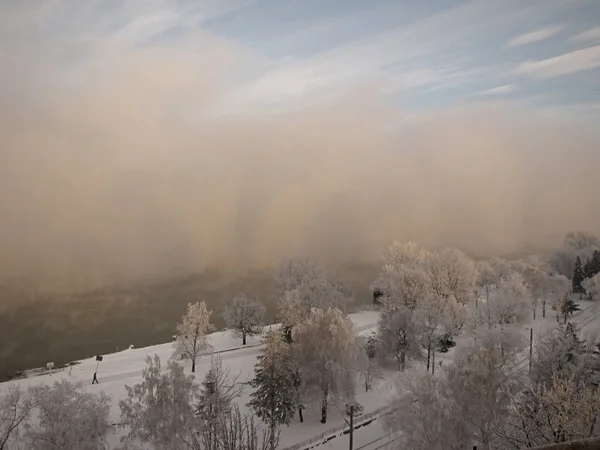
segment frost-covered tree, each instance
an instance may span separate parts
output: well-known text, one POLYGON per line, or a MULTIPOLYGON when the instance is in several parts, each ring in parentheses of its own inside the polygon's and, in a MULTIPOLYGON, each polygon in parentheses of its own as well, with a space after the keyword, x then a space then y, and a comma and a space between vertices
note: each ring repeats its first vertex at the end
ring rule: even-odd
POLYGON ((431 294, 421 302, 416 314, 416 319, 420 328, 420 336, 421 344, 426 352, 427 370, 429 373, 432 354, 435 350, 436 345, 442 332, 442 322, 446 315, 448 308, 448 303, 446 299, 436 294, 431 294))
POLYGON ((282 261, 277 268, 274 275, 279 293, 278 314, 289 340, 291 337, 291 328, 306 319, 310 314, 312 308, 326 309, 335 308, 346 311, 352 300, 350 293, 344 286, 315 261, 308 258, 297 257, 282 261))
POLYGON ((381 258, 384 260, 384 265, 389 265, 398 267, 401 266, 415 267, 423 263, 428 253, 425 249, 418 244, 412 241, 404 243, 395 240, 388 248, 381 258))
POLYGON ((183 368, 173 361, 169 361, 166 372, 162 372, 160 358, 155 354, 153 358, 146 356, 146 366, 142 372, 142 381, 134 386, 125 386, 127 393, 127 398, 119 402, 122 422, 128 424, 129 429, 128 434, 121 439, 123 443, 130 445, 135 443, 150 444, 160 449, 167 449, 174 448, 196 450, 201 448, 195 433, 195 422, 192 404, 197 388, 193 385, 193 375, 185 376, 183 368))
POLYGON ((550 265, 556 272, 567 277, 572 277, 577 256, 584 261, 593 256, 594 252, 600 250, 600 245, 598 242, 598 238, 587 232, 575 231, 567 234, 564 239, 562 248, 556 251, 550 258, 550 265))
POLYGON ((582 286, 591 300, 597 299, 600 295, 600 273, 596 273, 593 277, 585 279, 582 283, 582 286))
POLYGON ((509 261, 503 258, 493 257, 489 260, 489 264, 492 266, 493 272, 496 276, 496 285, 503 279, 507 278, 511 273, 515 271, 514 265, 509 261))
POLYGON ((593 374, 597 368, 597 361, 593 351, 593 342, 589 343, 580 338, 580 333, 576 325, 570 323, 566 325, 561 324, 546 335, 539 339, 535 345, 534 358, 532 362, 531 378, 534 384, 543 384, 548 386, 554 377, 572 378, 579 384, 592 383, 596 380, 593 374))
POLYGON ((17 443, 20 439, 23 426, 29 417, 34 406, 31 396, 28 395, 17 386, 11 385, 4 393, 0 393, 0 450, 6 450, 16 447, 17 443))
POLYGON ((292 331, 293 335, 295 359, 300 367, 300 373, 303 385, 309 392, 313 392, 321 398, 321 423, 326 423, 329 398, 354 389, 355 370, 356 340, 352 322, 338 309, 331 309, 325 310, 313 308, 309 317, 306 321, 296 326, 292 331))
POLYGON ((258 362, 254 370, 255 376, 249 383, 255 390, 251 395, 251 399, 248 405, 269 427, 270 435, 273 440, 271 444, 271 450, 275 448, 275 439, 279 425, 289 424, 300 404, 300 395, 295 382, 295 368, 290 345, 286 342, 283 334, 279 331, 269 331, 265 339, 266 346, 258 358, 258 362))
MULTIPOLYGON (((403 265, 398 266, 392 265, 385 265, 380 278, 381 283, 384 287, 384 297, 395 304, 402 305, 414 312, 420 302, 431 293, 431 286, 430 281, 424 267, 419 265, 414 267, 403 265)), ((385 303, 385 298, 380 301, 385 303)))
POLYGON ((595 249, 600 248, 600 241, 598 237, 587 231, 575 230, 577 231, 572 231, 566 234, 563 241, 563 248, 571 248, 577 250, 595 249))
POLYGON ((554 375, 548 385, 542 384, 534 386, 517 397, 513 403, 511 412, 502 434, 504 443, 515 449, 534 447, 556 443, 569 442, 587 438, 599 436, 598 418, 600 414, 600 391, 596 388, 579 384, 571 377, 564 378, 554 375))
MULTIPOLYGON (((484 298, 486 301, 489 300, 490 295, 495 287, 498 281, 497 275, 492 264, 488 261, 478 261, 476 264, 477 277, 476 286, 479 296, 484 298)), ((475 305, 478 306, 478 301, 475 305)))
POLYGON ((357 349, 358 354, 357 359, 358 370, 366 393, 372 388, 377 381, 383 379, 383 373, 380 366, 376 348, 377 348, 376 338, 374 336, 370 336, 366 340, 359 345, 357 349))
POLYGON ((430 283, 430 288, 433 293, 440 297, 445 298, 453 297, 461 303, 466 304, 473 296, 477 279, 477 275, 476 266, 473 260, 468 257, 460 250, 448 248, 445 248, 428 254, 425 264, 430 283))
POLYGON ((391 401, 392 412, 384 417, 384 427, 390 434, 399 433, 397 447, 416 450, 462 450, 470 447, 471 442, 462 423, 456 413, 457 406, 448 388, 444 378, 428 374, 401 380, 402 384, 396 392, 400 393, 391 401))
POLYGON ((231 411, 233 400, 242 394, 244 386, 238 382, 241 374, 232 376, 228 368, 223 366, 221 358, 217 355, 211 358, 211 366, 204 379, 197 394, 196 411, 196 415, 200 421, 203 432, 204 445, 206 450, 213 450, 218 449, 218 442, 222 430, 218 427, 231 411))
POLYGON ((457 427, 460 435, 470 436, 473 442, 478 448, 489 449, 498 448, 498 431, 502 429, 509 412, 512 398, 520 390, 520 384, 516 372, 509 369, 514 365, 515 353, 508 350, 505 344, 498 342, 494 335, 488 335, 486 339, 479 341, 477 345, 459 352, 453 364, 448 368, 447 377, 447 388, 455 406, 453 412, 459 420, 457 427))
POLYGON ((72 383, 65 379, 55 382, 52 386, 44 385, 33 387, 30 392, 35 406, 35 420, 26 425, 25 438, 28 444, 28 448, 35 450, 69 450, 73 449, 88 450, 100 450, 106 448, 106 436, 111 426, 109 422, 110 397, 103 393, 96 395, 87 392, 82 383, 72 383))
POLYGON ((536 315, 537 307, 540 302, 542 303, 542 314, 545 318, 546 304, 546 299, 548 283, 547 281, 548 275, 544 262, 538 257, 530 257, 525 262, 525 267, 523 273, 524 280, 528 287, 531 295, 531 306, 533 314, 533 318, 535 321, 536 315))
POLYGON ((490 328, 496 326, 512 325, 526 322, 529 315, 528 312, 530 308, 528 300, 529 293, 521 275, 513 272, 507 277, 502 279, 499 283, 498 289, 492 294, 487 302, 479 308, 475 316, 476 323, 490 328))
POLYGON ((421 357, 421 327, 417 316, 413 310, 401 303, 399 304, 385 297, 382 307, 377 329, 377 334, 381 347, 382 352, 386 355, 395 358, 399 370, 404 371, 408 359, 417 359, 421 357))
POLYGON ((226 308, 223 315, 225 321, 228 328, 232 329, 235 335, 242 338, 243 345, 246 345, 247 336, 254 336, 262 333, 262 327, 265 308, 262 304, 244 294, 240 294, 232 299, 232 301, 226 308))
POLYGON ((176 339, 174 343, 174 356, 178 356, 182 359, 190 359, 192 363, 192 372, 195 372, 196 361, 198 357, 209 352, 212 348, 207 339, 207 334, 215 328, 210 323, 211 311, 208 310, 204 301, 197 303, 189 303, 186 314, 182 317, 182 322, 177 325, 177 330, 176 339))

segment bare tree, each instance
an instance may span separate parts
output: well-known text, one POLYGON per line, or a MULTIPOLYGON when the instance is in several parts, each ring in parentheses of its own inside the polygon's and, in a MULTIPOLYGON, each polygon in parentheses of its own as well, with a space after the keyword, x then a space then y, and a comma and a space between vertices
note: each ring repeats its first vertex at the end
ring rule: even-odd
POLYGON ((5 393, 0 396, 0 450, 6 450, 13 447, 19 439, 22 426, 29 417, 34 405, 31 397, 25 394, 19 387, 11 385, 5 393))
POLYGON ((237 405, 233 405, 230 411, 218 420, 219 424, 215 427, 218 431, 218 439, 211 440, 206 428, 201 431, 202 439, 209 444, 206 449, 212 448, 214 450, 266 450, 276 448, 280 439, 280 432, 277 430, 263 429, 253 415, 242 415, 237 405))
POLYGON ((244 294, 240 294, 233 298, 231 303, 225 309, 223 316, 228 328, 231 328, 236 336, 242 338, 243 345, 246 345, 247 336, 254 336, 262 333, 262 327, 265 310, 264 306, 260 303, 244 294))
POLYGON ((35 425, 27 423, 25 437, 28 442, 28 448, 41 450, 56 449, 63 449, 100 450, 106 448, 106 435, 110 429, 110 424, 108 418, 110 406, 110 397, 103 393, 98 396, 85 391, 85 387, 80 383, 75 384, 63 379, 55 382, 53 386, 43 385, 32 388, 31 393, 37 414, 35 425))
POLYGON ((241 374, 232 376, 228 368, 223 366, 221 358, 217 355, 211 357, 211 366, 205 377, 197 394, 196 407, 196 415, 200 421, 203 432, 203 448, 207 450, 217 450, 219 440, 223 431, 219 428, 223 421, 231 412, 233 400, 242 394, 244 386, 238 382, 241 374))
POLYGON ((197 303, 189 303, 186 313, 182 319, 182 322, 177 325, 177 332, 176 339, 174 343, 174 356, 178 356, 182 359, 191 359, 192 365, 192 372, 195 372, 195 367, 197 358, 202 355, 209 352, 212 348, 207 339, 207 334, 215 328, 210 323, 211 312, 207 308, 205 302, 197 303))
POLYGON ((119 402, 121 413, 122 422, 128 425, 129 433, 120 440, 128 445, 138 442, 145 444, 151 444, 159 448, 177 448, 195 450, 200 450, 200 445, 196 437, 192 402, 197 389, 193 382, 193 376, 184 375, 183 368, 173 361, 168 362, 167 373, 161 373, 161 363, 157 354, 152 358, 146 356, 146 365, 142 373, 142 382, 132 386, 125 386, 127 393, 127 398, 119 402))

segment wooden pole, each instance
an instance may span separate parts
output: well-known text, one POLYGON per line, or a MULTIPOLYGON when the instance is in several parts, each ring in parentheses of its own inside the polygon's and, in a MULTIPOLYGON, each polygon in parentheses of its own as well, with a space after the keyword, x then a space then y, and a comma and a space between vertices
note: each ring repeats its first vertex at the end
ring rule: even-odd
POLYGON ((529 365, 529 372, 531 375, 532 363, 532 353, 533 335, 533 328, 530 328, 530 340, 529 365))
POLYGON ((354 410, 354 406, 352 403, 350 406, 350 422, 349 441, 349 450, 353 450, 353 422, 354 410))

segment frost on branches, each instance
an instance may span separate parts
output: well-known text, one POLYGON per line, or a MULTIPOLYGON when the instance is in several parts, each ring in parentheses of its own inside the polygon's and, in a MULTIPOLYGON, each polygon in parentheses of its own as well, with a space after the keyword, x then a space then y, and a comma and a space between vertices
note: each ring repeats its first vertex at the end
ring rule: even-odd
POLYGON ((600 273, 599 273, 590 278, 586 278, 582 283, 582 286, 586 292, 588 296, 588 298, 592 300, 596 300, 600 298, 600 273))
POLYGON ((53 386, 43 385, 32 388, 31 393, 36 410, 37 418, 34 425, 27 424, 25 436, 29 449, 37 449, 41 450, 56 449, 100 450, 106 447, 105 437, 111 426, 108 420, 110 404, 110 398, 102 392, 99 396, 87 392, 81 383, 73 384, 66 380, 56 381, 53 386))
POLYGON ((427 271, 429 276, 431 289, 433 293, 443 298, 450 298, 452 297, 462 304, 466 304, 472 299, 477 279, 477 275, 475 263, 462 252, 456 249, 445 248, 435 252, 429 253, 426 262, 427 271))
POLYGON ((321 423, 326 423, 329 397, 349 392, 354 390, 355 371, 356 339, 351 321, 339 309, 331 309, 325 310, 313 308, 308 319, 293 328, 293 335, 295 358, 301 368, 300 373, 304 387, 308 393, 314 392, 321 400, 321 423))
POLYGON ((274 276, 280 296, 278 307, 278 315, 284 327, 289 329, 309 316, 312 308, 318 308, 322 309, 335 308, 346 311, 352 299, 351 294, 323 268, 315 261, 308 258, 297 257, 283 261, 277 268, 274 276))
POLYGON ((397 447, 415 450, 462 450, 468 447, 466 437, 460 433, 459 418, 455 413, 456 405, 449 393, 444 379, 428 374, 401 380, 402 384, 398 386, 399 395, 390 403, 393 408, 391 413, 384 417, 384 427, 390 433, 402 432, 397 447))
MULTIPOLYGON (((300 404, 300 395, 296 385, 295 369, 292 357, 291 346, 286 342, 283 334, 279 331, 269 331, 265 339, 265 347, 262 351, 254 370, 255 376, 249 383, 255 390, 251 395, 251 399, 248 405, 269 427, 271 438, 275 439, 279 425, 289 424, 300 404)), ((271 449, 275 449, 275 442, 271 442, 271 449)))
POLYGON ((158 356, 154 354, 154 358, 146 357, 146 366, 142 373, 142 382, 133 386, 126 386, 127 398, 119 402, 121 413, 122 422, 129 425, 129 434, 120 440, 129 445, 138 442, 142 444, 151 444, 158 448, 200 449, 194 430, 194 419, 192 403, 197 388, 193 384, 193 376, 185 376, 183 368, 173 361, 169 361, 166 373, 161 373, 161 364, 158 356))
POLYGON ((496 326, 504 326, 525 323, 529 317, 530 304, 528 300, 530 294, 529 293, 522 276, 513 271, 508 277, 502 279, 499 283, 498 289, 490 296, 490 299, 479 307, 476 313, 475 318, 477 324, 492 328, 496 326))
POLYGON ((208 342, 206 335, 214 329, 210 322, 211 311, 207 309, 205 302, 199 303, 189 303, 186 314, 182 319, 182 322, 177 325, 177 333, 174 345, 175 350, 174 355, 182 359, 191 359, 192 365, 192 372, 195 372, 196 361, 198 357, 210 351, 212 347, 208 342))
POLYGON ((0 394, 0 450, 7 450, 11 448, 15 448, 21 436, 21 431, 23 426, 29 417, 34 406, 32 398, 16 386, 10 386, 4 393, 0 394))
POLYGON ((379 344, 375 335, 372 335, 365 339, 357 338, 361 341, 357 349, 357 360, 358 368, 366 393, 373 387, 376 382, 384 378, 379 362, 379 344))
POLYGON ((538 446, 571 441, 599 436, 600 432, 597 421, 600 414, 600 389, 579 384, 571 377, 566 378, 554 375, 548 385, 539 384, 521 394, 515 401, 512 408, 512 415, 507 423, 503 436, 505 442, 515 449, 538 446))
POLYGON ((587 342, 579 337, 579 331, 575 325, 570 323, 566 325, 561 324, 555 329, 536 343, 531 375, 532 381, 536 384, 542 384, 548 386, 554 377, 571 378, 578 384, 595 383, 599 381, 598 369, 600 369, 598 355, 594 352, 596 341, 587 342))
POLYGON ((253 336, 261 334, 264 314, 265 310, 264 306, 257 301, 244 294, 240 294, 232 299, 232 301, 226 308, 223 315, 225 321, 228 328, 232 329, 235 335, 242 338, 243 345, 246 345, 247 336, 253 336))

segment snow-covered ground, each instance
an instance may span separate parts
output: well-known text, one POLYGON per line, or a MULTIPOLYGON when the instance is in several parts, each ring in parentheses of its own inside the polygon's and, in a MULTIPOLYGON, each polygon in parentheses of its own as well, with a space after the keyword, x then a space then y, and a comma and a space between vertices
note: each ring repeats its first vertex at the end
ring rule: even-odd
MULTIPOLYGON (((111 420, 117 424, 120 419, 118 401, 126 397, 125 385, 133 385, 141 381, 141 373, 145 363, 145 357, 157 354, 165 366, 173 351, 171 343, 107 354, 99 365, 98 372, 99 384, 90 385, 97 365, 95 358, 83 360, 73 367, 34 377, 16 380, 0 384, 0 391, 12 383, 25 388, 66 378, 74 382, 81 381, 87 384, 89 392, 96 393, 104 392, 112 397, 111 420)), ((222 352, 222 360, 233 375, 240 374, 239 382, 245 382, 252 377, 255 363, 261 347, 259 337, 250 338, 246 347, 241 347, 241 341, 233 337, 229 331, 213 333, 209 339, 216 352, 222 352)), ((343 412, 344 404, 330 406, 327 424, 320 424, 319 404, 307 405, 304 424, 296 419, 288 428, 283 426, 280 447, 285 448, 309 439, 344 423, 343 412)), ((394 373, 388 372, 387 379, 374 389, 366 393, 361 388, 357 388, 356 399, 364 408, 364 415, 387 404, 392 396, 394 373)), ((376 450, 385 446, 394 437, 386 437, 380 419, 356 430, 354 440, 354 450, 376 450)), ((588 301, 577 301, 583 309, 568 319, 579 324, 584 333, 592 333, 599 329, 600 304, 588 301)), ((541 319, 541 310, 536 320, 523 327, 522 333, 525 340, 529 338, 528 326, 534 328, 534 342, 557 325, 554 311, 548 311, 546 319, 541 319)), ((369 311, 352 314, 351 318, 358 334, 366 335, 375 329, 378 317, 378 312, 369 311)), ((348 434, 336 437, 316 448, 330 449, 348 448, 348 434)), ((198 381, 202 380, 209 367, 210 357, 206 356, 197 361, 195 377, 198 381)), ((249 400, 250 390, 249 385, 237 401, 243 413, 247 411, 246 404, 249 400)), ((116 427, 108 439, 111 445, 116 445, 125 430, 116 427)), ((449 353, 436 355, 437 360, 447 365, 453 356, 454 348, 449 353)), ((425 372, 424 365, 416 363, 410 371, 425 372)), ((526 361, 515 370, 528 368, 526 361)), ((190 363, 186 362, 186 371, 190 373, 190 363)), ((458 346, 468 337, 458 339, 458 346)))

